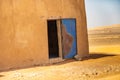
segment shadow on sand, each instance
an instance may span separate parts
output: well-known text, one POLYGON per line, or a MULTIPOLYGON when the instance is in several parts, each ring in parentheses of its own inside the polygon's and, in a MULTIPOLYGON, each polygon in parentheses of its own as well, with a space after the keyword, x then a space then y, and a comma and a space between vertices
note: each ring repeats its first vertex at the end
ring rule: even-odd
MULTIPOLYGON (((67 64, 68 63, 74 62, 77 61, 73 58, 74 59, 67 59, 61 62, 50 64, 45 65, 43 66, 39 65, 35 66, 22 68, 12 69, 1 71, 0 72, 12 71, 17 70, 24 69, 28 68, 26 69, 31 68, 35 67, 33 68, 38 67, 46 67, 44 66, 48 67, 52 65, 52 66, 57 65, 67 64)), ((88 57, 83 58, 82 61, 85 61, 91 59, 96 59, 105 57, 116 56, 116 55, 107 54, 103 53, 90 53, 88 57)), ((4 77, 4 75, 0 75, 0 77, 4 77)))
MULTIPOLYGON (((90 53, 88 57, 82 58, 81 62, 82 61, 85 61, 91 59, 97 59, 105 57, 115 56, 117 55, 103 53, 90 53)), ((68 63, 77 61, 74 59, 68 59, 62 62, 56 63, 55 64, 55 65, 59 65, 68 63)))
POLYGON ((0 75, 0 77, 4 77, 4 75, 0 75))
MULTIPOLYGON (((85 58, 85 60, 88 59, 96 59, 105 57, 116 56, 116 55, 111 54, 99 53, 90 53, 88 57, 85 58)), ((83 58, 83 60, 84 60, 84 59, 83 58)))

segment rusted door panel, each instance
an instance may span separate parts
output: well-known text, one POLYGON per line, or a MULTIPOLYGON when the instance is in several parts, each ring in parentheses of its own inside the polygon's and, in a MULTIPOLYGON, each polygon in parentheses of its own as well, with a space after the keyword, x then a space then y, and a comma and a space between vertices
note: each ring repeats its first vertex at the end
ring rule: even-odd
POLYGON ((63 19, 62 22, 62 26, 61 24, 62 28, 62 41, 63 51, 62 49, 63 53, 63 57, 66 58, 73 58, 74 56, 74 54, 75 56, 77 52, 77 48, 76 37, 76 20, 74 19, 63 19))

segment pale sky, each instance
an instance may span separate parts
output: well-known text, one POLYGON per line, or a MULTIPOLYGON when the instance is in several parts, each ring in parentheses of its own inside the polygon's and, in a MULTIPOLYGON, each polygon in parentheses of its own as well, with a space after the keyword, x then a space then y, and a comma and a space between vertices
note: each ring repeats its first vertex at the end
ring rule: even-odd
POLYGON ((120 24, 120 0, 85 0, 86 10, 88 27, 105 26, 108 25, 116 24, 120 24))

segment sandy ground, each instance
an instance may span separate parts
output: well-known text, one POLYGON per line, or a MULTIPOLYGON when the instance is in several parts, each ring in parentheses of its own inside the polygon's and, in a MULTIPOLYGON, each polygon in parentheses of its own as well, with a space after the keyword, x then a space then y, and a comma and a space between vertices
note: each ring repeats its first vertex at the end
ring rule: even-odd
MULTIPOLYGON (((109 54, 114 55, 118 55, 119 57, 120 53, 120 24, 116 25, 114 25, 101 27, 90 29, 89 30, 89 40, 90 52, 93 53, 97 53, 106 54, 111 55, 109 54)), ((108 75, 108 77, 104 78, 99 79, 101 80, 120 80, 120 75, 119 73, 117 74, 114 73, 114 70, 112 75, 108 75)), ((113 64, 115 62, 114 59, 111 61, 111 64, 113 60, 113 64)), ((117 64, 120 65, 119 61, 117 64)))
POLYGON ((89 29, 89 40, 90 52, 94 52, 98 53, 101 52, 99 53, 112 54, 118 54, 119 56, 120 52, 120 24, 116 25, 107 26, 103 27, 100 27, 89 29))
MULTIPOLYGON (((83 61, 75 61, 74 59, 63 61, 65 62, 54 64, 55 65, 43 66, 37 66, 30 68, 23 69, 13 70, 8 71, 0 72, 0 80, 120 80, 120 34, 108 34, 110 35, 103 34, 99 34, 98 31, 96 35, 92 33, 92 35, 89 35, 90 48, 90 52, 91 52, 89 57, 88 58, 84 58, 83 61)), ((106 32, 105 30, 104 32, 106 32)))
POLYGON ((36 67, 23 69, 8 71, 4 72, 0 72, 0 80, 120 80, 120 56, 112 55, 100 54, 96 53, 92 53, 90 56, 90 58, 87 58, 82 61, 68 60, 62 63, 54 64, 55 65, 36 67))

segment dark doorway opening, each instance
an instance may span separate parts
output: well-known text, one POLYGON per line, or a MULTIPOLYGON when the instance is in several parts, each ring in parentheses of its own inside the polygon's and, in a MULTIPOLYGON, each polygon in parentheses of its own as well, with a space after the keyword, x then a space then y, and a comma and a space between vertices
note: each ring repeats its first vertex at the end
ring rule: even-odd
POLYGON ((58 37, 57 24, 57 20, 49 20, 47 21, 48 31, 48 38, 49 52, 49 58, 54 58, 59 57, 59 52, 58 41, 58 37))

